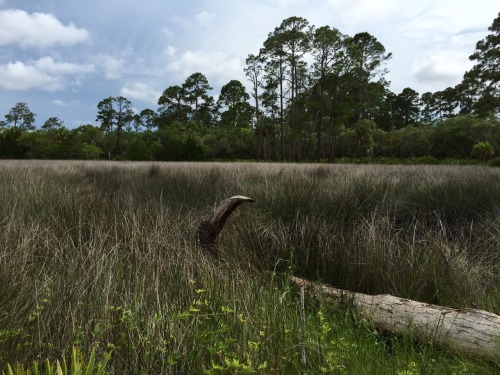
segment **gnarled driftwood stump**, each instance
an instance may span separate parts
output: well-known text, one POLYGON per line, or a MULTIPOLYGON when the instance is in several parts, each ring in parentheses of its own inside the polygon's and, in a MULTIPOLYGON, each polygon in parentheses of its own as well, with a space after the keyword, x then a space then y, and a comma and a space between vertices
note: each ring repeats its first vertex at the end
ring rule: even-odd
POLYGON ((215 245, 215 242, 217 237, 223 228, 227 220, 234 210, 242 204, 248 202, 255 202, 254 200, 248 197, 240 195, 236 195, 222 201, 209 218, 203 221, 198 228, 198 238, 200 245, 203 249, 212 250, 215 245))

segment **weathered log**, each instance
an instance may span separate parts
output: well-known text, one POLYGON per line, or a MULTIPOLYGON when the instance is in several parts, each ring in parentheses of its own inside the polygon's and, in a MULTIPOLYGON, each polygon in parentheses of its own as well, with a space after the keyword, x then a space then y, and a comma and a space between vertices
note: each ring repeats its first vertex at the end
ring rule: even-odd
POLYGON ((382 331, 412 335, 416 340, 426 343, 430 343, 453 352, 470 357, 500 362, 500 316, 486 311, 475 309, 457 309, 428 304, 389 295, 370 295, 343 290, 320 284, 316 284, 297 277, 292 277, 291 281, 298 288, 305 288, 313 293, 317 293, 339 303, 346 301, 364 318, 382 331))
POLYGON ((247 196, 237 195, 223 200, 208 219, 203 221, 198 228, 198 237, 200 245, 203 249, 213 249, 217 237, 222 230, 227 220, 234 210, 243 203, 250 202, 256 202, 247 196))

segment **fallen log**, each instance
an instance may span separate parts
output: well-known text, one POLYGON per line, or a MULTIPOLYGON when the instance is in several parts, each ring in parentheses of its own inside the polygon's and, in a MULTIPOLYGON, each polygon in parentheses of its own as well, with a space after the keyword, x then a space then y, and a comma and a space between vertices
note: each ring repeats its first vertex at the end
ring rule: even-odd
POLYGON ((456 353, 470 357, 500 362, 500 316, 486 311, 475 309, 457 309, 428 304, 389 295, 370 295, 348 291, 320 284, 316 284, 298 277, 292 277, 291 281, 297 287, 319 294, 339 303, 346 301, 355 308, 358 313, 377 328, 383 331, 411 335, 420 342, 430 343, 456 353))
MULTIPOLYGON (((486 311, 475 309, 457 309, 419 302, 390 295, 370 295, 348 291, 321 284, 317 284, 298 277, 292 277, 291 282, 302 291, 307 290, 326 297, 337 303, 347 302, 357 310, 360 316, 373 323, 376 328, 383 331, 402 334, 407 334, 424 343, 430 343, 456 353, 474 358, 490 360, 500 363, 500 316, 486 311)), ((198 229, 198 237, 200 245, 204 249, 213 251, 216 239, 222 230, 227 220, 237 207, 246 202, 255 202, 250 197, 238 195, 226 199, 217 207, 209 218, 201 223, 198 229)), ((303 352, 302 360, 305 364, 305 356, 303 352)))
POLYGON ((234 210, 242 204, 248 202, 255 202, 254 200, 248 197, 240 195, 236 195, 222 201, 209 218, 203 221, 198 228, 198 238, 200 246, 204 249, 213 250, 216 239, 223 228, 227 220, 234 210))

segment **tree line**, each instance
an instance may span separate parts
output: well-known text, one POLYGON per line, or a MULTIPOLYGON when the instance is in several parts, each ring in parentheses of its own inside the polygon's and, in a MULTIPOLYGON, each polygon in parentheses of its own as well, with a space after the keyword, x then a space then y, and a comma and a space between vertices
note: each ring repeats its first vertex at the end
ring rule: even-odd
POLYGON ((409 87, 396 94, 389 89, 387 61, 393 57, 373 35, 363 32, 350 36, 331 26, 314 27, 303 17, 288 17, 269 34, 257 54, 248 54, 244 70, 250 90, 240 81, 234 79, 222 86, 217 101, 211 93, 213 89, 204 74, 197 72, 186 78, 184 82, 166 88, 158 99, 158 107, 135 113, 131 101, 122 96, 102 99, 97 105, 96 120, 101 126, 86 124, 70 130, 58 117, 50 117, 38 130, 34 125, 36 115, 30 111, 27 103, 17 103, 0 123, 0 158, 68 158, 134 160, 225 160, 244 159, 286 161, 335 161, 339 158, 358 158, 370 160, 376 157, 407 158, 477 158, 483 161, 499 152, 500 138, 500 13, 489 28, 490 33, 477 43, 475 52, 469 58, 475 63, 458 85, 436 92, 419 93, 409 87))

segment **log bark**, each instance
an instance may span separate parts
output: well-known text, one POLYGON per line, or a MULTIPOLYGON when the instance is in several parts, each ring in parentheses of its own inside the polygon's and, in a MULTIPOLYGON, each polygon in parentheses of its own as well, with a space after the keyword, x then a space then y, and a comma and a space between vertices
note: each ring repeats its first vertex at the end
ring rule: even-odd
POLYGON ((216 239, 222 230, 227 220, 237 207, 246 202, 256 202, 247 196, 237 195, 223 200, 208 219, 204 220, 200 225, 198 229, 198 237, 200 246, 204 249, 212 250, 214 248, 216 239))
POLYGON ((313 293, 317 293, 339 303, 347 302, 355 308, 362 317, 373 323, 376 328, 384 331, 411 335, 416 339, 424 343, 430 343, 456 353, 474 358, 500 362, 500 316, 486 311, 475 309, 457 309, 428 304, 389 295, 370 295, 348 291, 314 283, 297 277, 292 277, 291 281, 298 288, 305 288, 313 293))

